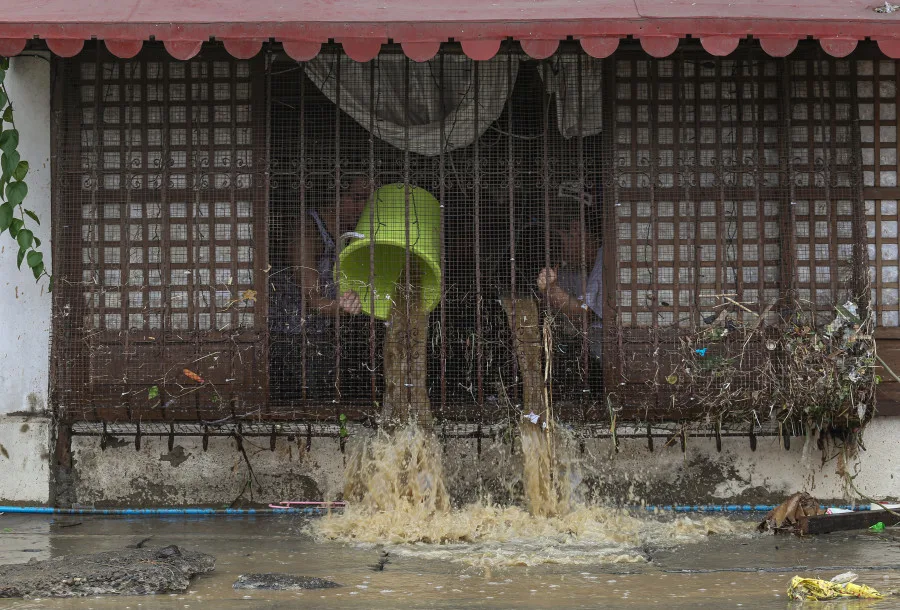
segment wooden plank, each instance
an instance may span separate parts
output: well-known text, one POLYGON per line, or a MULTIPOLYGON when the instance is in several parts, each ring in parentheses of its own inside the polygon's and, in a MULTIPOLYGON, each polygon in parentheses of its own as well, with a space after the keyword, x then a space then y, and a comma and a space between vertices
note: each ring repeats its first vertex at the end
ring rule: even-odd
POLYGON ((865 187, 863 190, 863 195, 866 200, 877 200, 888 199, 886 200, 900 199, 900 187, 865 187))
POLYGON ((900 516, 881 510, 879 511, 863 511, 831 515, 822 515, 798 518, 802 534, 822 534, 834 532, 866 529, 879 522, 883 522, 886 527, 891 527, 900 523, 900 516))
POLYGON ((875 330, 874 336, 879 346, 885 345, 881 341, 888 340, 886 341, 895 340, 900 340, 900 327, 877 327, 875 330))
MULTIPOLYGON (((881 364, 876 364, 875 373, 881 377, 882 381, 876 392, 876 406, 878 415, 885 416, 893 416, 900 415, 900 384, 894 378, 881 364)), ((900 328, 890 328, 884 327, 877 329, 875 335, 878 354, 894 372, 900 375, 900 328)))

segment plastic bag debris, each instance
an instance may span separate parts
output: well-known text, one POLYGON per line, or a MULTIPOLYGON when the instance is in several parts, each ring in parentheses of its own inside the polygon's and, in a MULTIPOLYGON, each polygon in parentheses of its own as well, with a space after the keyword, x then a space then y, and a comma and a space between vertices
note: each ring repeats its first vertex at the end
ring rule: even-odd
POLYGON ((799 533, 799 517, 814 516, 824 513, 819 507, 819 502, 809 494, 805 492, 799 492, 791 495, 788 499, 765 515, 764 519, 759 525, 757 529, 762 532, 772 528, 775 532, 786 531, 799 533))
POLYGON ((831 582, 838 584, 850 583, 854 582, 858 579, 858 575, 853 572, 849 571, 844 573, 837 575, 830 579, 830 583, 831 582))
POLYGON ((853 511, 848 509, 844 509, 835 507, 830 508, 826 509, 825 514, 829 515, 851 513, 855 511, 853 511))
POLYGON ((884 523, 880 521, 875 524, 869 527, 870 530, 876 532, 880 532, 884 531, 885 527, 884 523))
POLYGON ((852 582, 840 583, 811 578, 806 578, 795 576, 791 581, 787 593, 788 597, 793 600, 825 601, 842 598, 883 599, 882 595, 874 589, 865 585, 858 585, 852 582))

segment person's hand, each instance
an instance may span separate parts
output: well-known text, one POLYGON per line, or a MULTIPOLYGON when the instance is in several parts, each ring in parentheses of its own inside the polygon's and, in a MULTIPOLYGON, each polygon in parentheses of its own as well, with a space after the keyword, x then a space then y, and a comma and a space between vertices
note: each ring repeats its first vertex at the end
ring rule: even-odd
POLYGON ((339 308, 344 312, 353 315, 358 315, 361 311, 361 303, 358 294, 352 290, 348 290, 341 295, 339 301, 339 308))
POLYGON ((550 287, 557 282, 557 272, 551 268, 543 268, 540 272, 537 278, 536 283, 540 291, 545 292, 550 287))

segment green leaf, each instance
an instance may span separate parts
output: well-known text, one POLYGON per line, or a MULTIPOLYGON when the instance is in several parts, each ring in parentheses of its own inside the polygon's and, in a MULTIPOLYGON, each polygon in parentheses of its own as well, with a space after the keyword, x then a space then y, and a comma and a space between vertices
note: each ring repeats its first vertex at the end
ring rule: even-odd
POLYGON ((3 121, 10 123, 14 122, 13 121, 13 110, 12 105, 8 105, 5 110, 2 116, 3 121))
POLYGON ((26 215, 27 215, 39 225, 40 225, 40 221, 38 216, 32 211, 27 209, 26 209, 24 211, 26 215))
POLYGON ((18 252, 17 259, 17 268, 21 270, 21 264, 24 259, 27 250, 23 248, 20 248, 18 252))
POLYGON ((35 247, 40 247, 41 245, 41 240, 37 237, 35 235, 34 240, 35 247))
POLYGON ((4 91, 0 90, 0 107, 6 106, 6 105, 8 101, 8 97, 4 91))
POLYGON ((52 274, 49 278, 48 288, 48 292, 52 293, 53 289, 54 281, 52 274))
POLYGON ((19 141, 19 135, 18 131, 14 129, 6 130, 0 133, 0 149, 6 152, 13 151, 17 148, 19 141))
POLYGON ((33 242, 33 232, 27 229, 21 229, 17 234, 16 239, 21 249, 26 249, 30 248, 33 242))
POLYGON ((3 57, 3 63, 0 67, 3 70, 0 70, 0 84, 4 83, 7 69, 8 71, 8 58, 3 57))
POLYGON ((27 261, 29 267, 33 268, 37 266, 43 262, 43 253, 36 251, 29 251, 26 257, 27 261))
POLYGON ((20 154, 15 149, 4 153, 0 159, 0 167, 2 167, 3 175, 8 176, 12 175, 20 162, 20 154))
POLYGON ((8 202, 14 205, 20 205, 27 195, 28 189, 26 183, 22 181, 10 183, 6 187, 6 196, 8 202))
POLYGON ((149 388, 148 395, 148 399, 151 400, 158 398, 159 394, 159 390, 158 386, 154 385, 149 388))
POLYGON ((10 226, 13 219, 14 209, 11 203, 3 203, 0 207, 0 233, 7 230, 10 226))
POLYGON ((40 278, 44 271, 45 267, 43 261, 36 266, 32 267, 32 271, 34 276, 36 280, 40 279, 40 278))
POLYGON ((0 58, 0 70, 7 71, 9 68, 9 58, 4 56, 0 58))
POLYGON ((24 225, 24 223, 21 219, 17 218, 13 218, 10 225, 9 230, 13 238, 15 238, 24 225))
POLYGON ((26 161, 19 161, 15 168, 12 172, 13 178, 18 181, 22 181, 25 177, 29 169, 29 163, 26 161))

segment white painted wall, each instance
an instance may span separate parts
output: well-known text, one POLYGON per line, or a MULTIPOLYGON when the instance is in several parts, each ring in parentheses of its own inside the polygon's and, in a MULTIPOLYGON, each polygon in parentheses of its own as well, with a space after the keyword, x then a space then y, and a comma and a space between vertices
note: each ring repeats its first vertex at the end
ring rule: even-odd
MULTIPOLYGON (((16 270, 17 248, 7 233, 0 237, 0 387, 0 443, 5 451, 0 451, 0 501, 47 502, 49 497, 49 459, 50 433, 46 410, 49 382, 49 355, 51 316, 51 303, 46 280, 36 284, 29 269, 16 270)), ((52 269, 50 230, 51 225, 50 112, 50 64, 47 57, 13 57, 5 82, 13 104, 15 124, 20 132, 20 157, 31 164, 26 180, 29 190, 25 206, 38 215, 43 224, 31 228, 43 243, 44 261, 52 269)))

